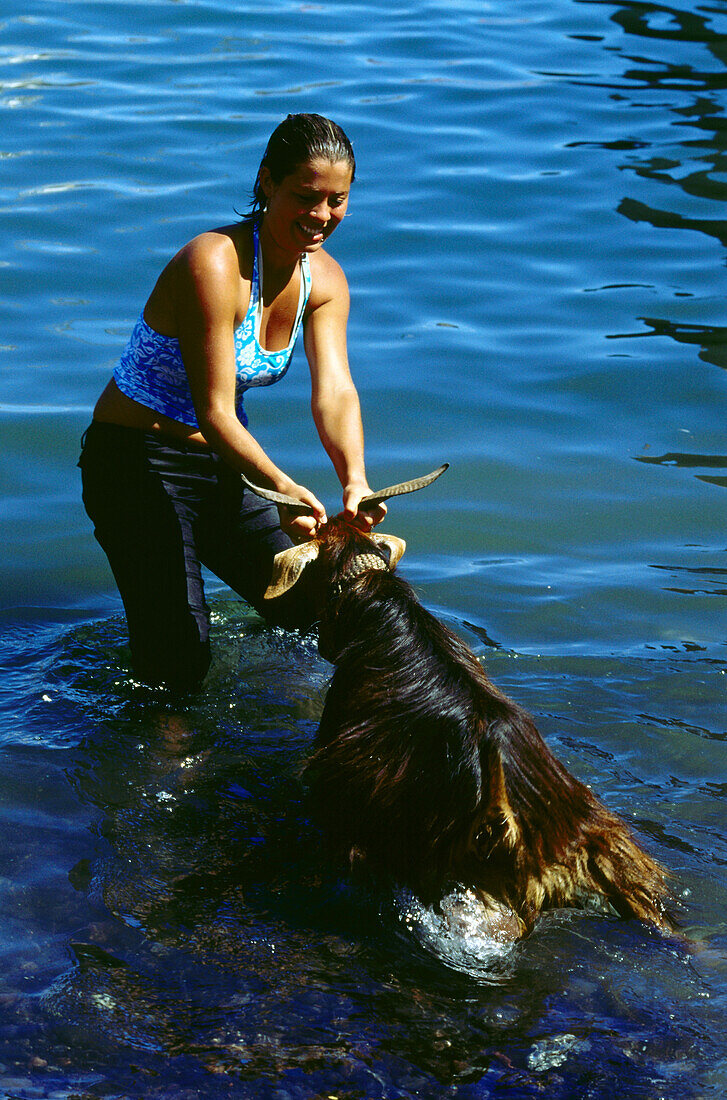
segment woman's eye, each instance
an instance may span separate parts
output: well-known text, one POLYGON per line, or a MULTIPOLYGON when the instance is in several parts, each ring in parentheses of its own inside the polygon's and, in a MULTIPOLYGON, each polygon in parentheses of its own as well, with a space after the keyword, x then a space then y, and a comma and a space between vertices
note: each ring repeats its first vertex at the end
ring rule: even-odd
MULTIPOLYGON (((319 195, 298 193, 295 196, 296 200, 305 205, 316 205, 319 201, 319 195)), ((343 204, 346 201, 347 195, 335 195, 329 201, 329 207, 335 208, 343 204)))

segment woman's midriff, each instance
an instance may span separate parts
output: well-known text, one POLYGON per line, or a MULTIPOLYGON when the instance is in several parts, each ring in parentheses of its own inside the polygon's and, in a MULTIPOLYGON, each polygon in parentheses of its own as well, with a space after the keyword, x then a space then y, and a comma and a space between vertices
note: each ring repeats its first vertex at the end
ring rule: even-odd
POLYGON ((93 411, 93 420, 116 424, 126 427, 136 428, 145 431, 156 431, 165 435, 169 435, 188 443, 194 443, 208 449, 207 441, 199 430, 167 417, 128 397, 120 390, 112 378, 99 398, 93 411))

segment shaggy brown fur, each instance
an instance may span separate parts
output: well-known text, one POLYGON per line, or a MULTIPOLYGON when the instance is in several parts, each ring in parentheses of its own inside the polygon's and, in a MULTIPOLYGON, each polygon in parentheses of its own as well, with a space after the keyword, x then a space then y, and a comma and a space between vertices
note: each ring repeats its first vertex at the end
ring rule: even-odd
POLYGON ((385 555, 368 537, 338 518, 329 522, 319 537, 319 558, 311 564, 321 608, 320 650, 336 667, 326 700, 314 753, 304 771, 321 824, 340 850, 433 901, 453 882, 477 889, 498 922, 515 935, 527 933, 543 909, 587 905, 592 898, 603 899, 621 916, 638 918, 663 929, 672 926, 664 908, 665 872, 639 845, 626 826, 555 758, 539 734, 531 717, 488 681, 480 662, 462 640, 424 609, 407 583, 385 568, 356 574, 354 559, 362 553, 385 555))

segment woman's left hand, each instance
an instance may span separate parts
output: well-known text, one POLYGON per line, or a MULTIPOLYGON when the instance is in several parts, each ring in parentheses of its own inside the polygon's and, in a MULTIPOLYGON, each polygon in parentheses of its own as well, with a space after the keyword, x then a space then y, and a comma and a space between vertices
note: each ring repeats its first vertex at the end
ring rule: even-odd
POLYGON ((359 503, 363 497, 369 495, 373 492, 366 483, 356 483, 345 486, 343 494, 343 516, 365 531, 370 529, 382 521, 387 512, 386 505, 382 502, 370 508, 359 510, 359 503))

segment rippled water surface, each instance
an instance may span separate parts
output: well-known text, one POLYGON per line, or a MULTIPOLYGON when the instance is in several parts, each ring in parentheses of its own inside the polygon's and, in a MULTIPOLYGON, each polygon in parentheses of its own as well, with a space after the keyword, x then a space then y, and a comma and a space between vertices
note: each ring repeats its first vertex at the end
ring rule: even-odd
MULTIPOLYGON (((727 1091, 725 648, 727 442, 724 435, 727 332, 724 309, 727 4, 722 0, 550 0, 406 0, 400 3, 197 0, 10 0, 0 15, 0 316, 0 519, 4 549, 0 564, 0 1095, 10 1098, 248 1098, 723 1097, 727 1091), (633 925, 590 914, 554 913, 522 944, 505 950, 487 939, 467 894, 451 894, 436 913, 411 896, 371 896, 327 867, 307 821, 296 769, 314 734, 330 670, 311 643, 268 630, 212 578, 215 660, 205 692, 179 703, 130 679, 119 599, 80 503, 76 453, 94 401, 162 264, 187 238, 244 210, 267 134, 289 110, 329 113, 351 134, 359 164, 350 215, 330 244, 351 282, 350 356, 364 406, 370 481, 383 485, 450 461, 451 471, 427 493, 391 505, 389 527, 409 542, 402 568, 428 606, 471 642, 496 682, 532 711, 554 751, 628 820, 671 873, 689 950, 633 925)), ((306 361, 299 353, 283 385, 248 400, 251 427, 280 464, 335 506, 335 478, 310 426, 306 361)))

